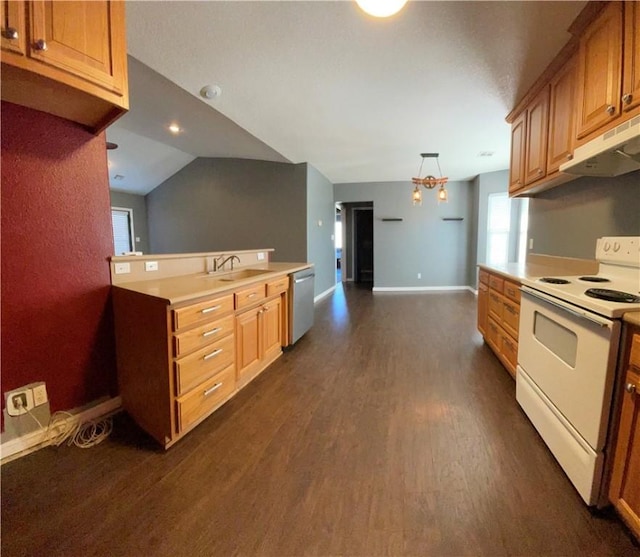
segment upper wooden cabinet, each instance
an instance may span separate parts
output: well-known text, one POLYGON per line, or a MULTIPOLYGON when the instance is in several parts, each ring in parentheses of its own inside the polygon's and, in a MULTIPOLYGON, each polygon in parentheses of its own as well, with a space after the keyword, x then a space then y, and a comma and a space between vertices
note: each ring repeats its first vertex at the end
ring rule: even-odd
POLYGON ((626 112, 640 107, 640 2, 624 2, 625 25, 624 44, 624 59, 623 74, 622 103, 623 111, 626 112))
POLYGON ((621 107, 623 14, 621 2, 611 2, 586 30, 580 40, 578 71, 578 119, 577 138, 582 138, 614 120, 620 115, 621 107))
POLYGON ((548 130, 549 98, 549 90, 546 86, 537 96, 528 107, 526 112, 527 116, 526 138, 525 145, 525 163, 524 180, 525 186, 530 184, 542 178, 546 175, 546 169, 548 130))
POLYGON ((510 167, 509 192, 511 193, 521 189, 524 185, 525 152, 526 138, 526 110, 513 122, 511 130, 511 152, 510 167))
POLYGON ((574 57, 552 78, 549 88, 549 115, 548 138, 547 165, 546 171, 548 175, 558 171, 559 166, 572 158, 575 141, 575 107, 576 85, 576 61, 574 57))
POLYGON ((2 2, 2 99, 56 115, 79 123, 97 132, 103 129, 128 109, 128 104, 124 2, 115 0, 105 0, 66 2, 40 0, 29 2, 2 2))

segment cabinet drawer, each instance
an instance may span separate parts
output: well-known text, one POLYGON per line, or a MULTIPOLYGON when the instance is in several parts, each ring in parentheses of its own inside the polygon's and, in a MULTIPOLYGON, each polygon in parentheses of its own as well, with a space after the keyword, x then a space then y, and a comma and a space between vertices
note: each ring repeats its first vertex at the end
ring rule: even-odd
POLYGON ((489 284, 489 274, 488 272, 483 270, 479 270, 479 282, 485 284, 489 284))
POLYGON ((224 369, 213 377, 189 393, 177 399, 177 406, 178 428, 179 432, 183 431, 204 418, 229 397, 235 389, 235 377, 234 366, 232 365, 224 369))
POLYGON ((502 322, 503 312, 503 297, 492 289, 489 289, 489 299, 488 303, 489 309, 489 314, 498 322, 502 322))
POLYGON ((266 293, 267 297, 269 297, 286 291, 289 287, 289 276, 285 276, 267 283, 266 289, 266 293))
POLYGON ((235 308, 238 309, 254 305, 262 300, 266 298, 265 291, 265 283, 260 283, 239 291, 235 292, 235 308))
POLYGON ((515 339, 518 340, 519 318, 519 306, 510 300, 503 299, 502 327, 515 339))
POLYGON ((231 314, 223 318, 215 321, 210 322, 187 331, 183 333, 174 335, 174 356, 178 357, 205 346, 225 336, 234 331, 234 316, 231 314))
POLYGON ((216 319, 220 316, 232 312, 234 308, 233 301, 233 294, 229 294, 224 296, 208 300, 177 309, 172 310, 173 324, 173 330, 177 331, 191 325, 208 322, 216 319))
POLYGON ((193 388, 207 379, 213 374, 234 362, 234 336, 227 336, 219 341, 208 345, 200 350, 175 362, 176 376, 176 390, 177 394, 182 394, 193 388))
POLYGON ((505 280, 503 290, 505 296, 511 300, 519 304, 520 302, 520 285, 511 281, 505 280))
POLYGON ((632 339, 632 343, 629 360, 630 365, 640 370, 640 334, 634 334, 632 339))
POLYGON ((500 330, 496 322, 490 317, 488 320, 487 342, 497 351, 500 352, 500 330))
POLYGON ((489 280, 489 282, 490 288, 500 293, 504 292, 503 291, 503 287, 504 279, 495 275, 490 275, 489 280))

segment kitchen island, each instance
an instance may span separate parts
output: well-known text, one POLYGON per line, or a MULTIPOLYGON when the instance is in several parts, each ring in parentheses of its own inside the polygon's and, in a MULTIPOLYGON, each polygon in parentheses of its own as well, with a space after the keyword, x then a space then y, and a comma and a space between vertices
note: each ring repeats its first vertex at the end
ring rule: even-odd
POLYGON ((289 312, 290 274, 311 267, 308 263, 269 262, 270 249, 238 252, 115 257, 111 259, 118 381, 124 408, 142 428, 167 449, 194 428, 264 370, 282 354, 282 347, 289 345, 289 312))

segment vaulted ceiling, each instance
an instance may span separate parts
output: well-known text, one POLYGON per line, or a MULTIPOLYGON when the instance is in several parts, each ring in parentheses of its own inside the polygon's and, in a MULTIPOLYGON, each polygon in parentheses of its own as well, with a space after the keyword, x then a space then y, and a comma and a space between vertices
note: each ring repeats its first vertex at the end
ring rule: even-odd
POLYGON ((453 180, 468 179, 478 174, 509 167, 510 129, 504 118, 569 38, 568 27, 586 2, 409 2, 397 16, 382 20, 365 15, 353 1, 212 2, 144 1, 127 3, 127 38, 130 57, 131 111, 107 131, 108 138, 120 144, 120 149, 110 152, 112 187, 144 194, 196 156, 252 158, 277 161, 310 162, 332 182, 407 181, 418 172, 421 152, 439 152, 442 171, 453 180), (222 96, 208 101, 198 94, 204 85, 218 85, 222 96), (177 122, 183 131, 174 137, 166 129, 171 122, 177 122), (125 178, 114 182, 116 172, 125 178))

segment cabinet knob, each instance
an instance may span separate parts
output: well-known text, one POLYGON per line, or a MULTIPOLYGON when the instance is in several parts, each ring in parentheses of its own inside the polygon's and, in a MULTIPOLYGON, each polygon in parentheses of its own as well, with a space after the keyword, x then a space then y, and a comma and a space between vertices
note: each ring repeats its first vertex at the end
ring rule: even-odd
POLYGON ((622 97, 622 101, 626 104, 630 104, 632 100, 633 96, 630 94, 624 94, 622 97))
POLYGON ((543 170, 540 168, 538 168, 537 173, 539 175, 543 173, 543 170))
POLYGON ((636 392, 636 385, 630 382, 625 385, 625 389, 628 393, 632 394, 636 392))
POLYGON ((4 30, 3 35, 4 37, 11 40, 17 40, 19 37, 18 30, 12 27, 8 27, 4 30))
POLYGON ((34 49, 38 51, 45 51, 49 48, 45 40, 41 39, 38 39, 34 44, 34 49))
POLYGON ((572 160, 573 158, 573 154, 569 153, 569 155, 568 153, 566 157, 567 159, 568 160, 572 160))
POLYGON ((609 115, 613 115, 615 112, 615 107, 612 105, 608 105, 606 109, 606 111, 609 115))

